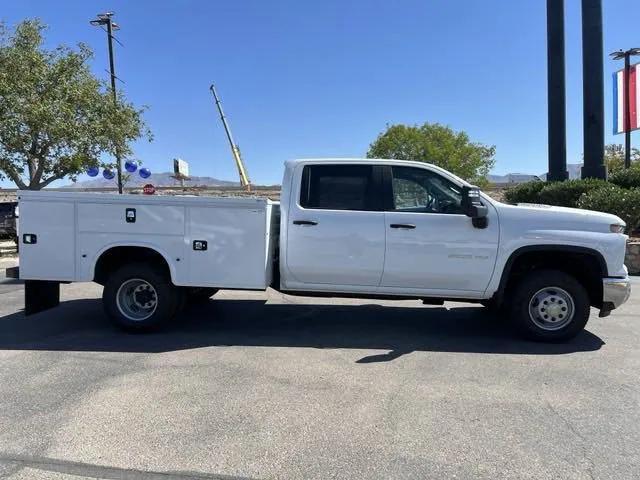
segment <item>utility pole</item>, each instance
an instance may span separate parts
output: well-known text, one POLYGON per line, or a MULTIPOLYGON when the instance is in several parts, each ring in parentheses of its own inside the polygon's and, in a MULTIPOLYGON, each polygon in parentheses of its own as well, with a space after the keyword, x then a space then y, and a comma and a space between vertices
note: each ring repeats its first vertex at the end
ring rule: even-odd
POLYGON ((603 43, 602 0, 582 0, 582 32, 583 54, 583 120, 584 142, 584 165, 582 169, 582 178, 595 178, 606 179, 606 168, 604 164, 604 110, 603 43))
MULTIPOLYGON (((119 26, 112 20, 113 12, 106 12, 97 15, 97 18, 91 21, 90 24, 94 26, 101 26, 106 25, 106 29, 108 42, 108 47, 110 70, 111 89, 113 98, 114 106, 117 106, 116 78, 114 63, 113 38, 113 31, 119 30, 119 26)), ((116 148, 115 155, 116 156, 117 172, 118 190, 119 194, 123 194, 122 171, 122 167, 121 156, 118 148, 116 148)))
POLYGON ((615 60, 620 60, 624 59, 624 90, 623 94, 625 112, 624 113, 625 150, 625 168, 630 168, 631 164, 631 113, 631 56, 640 55, 640 48, 634 48, 624 51, 620 50, 609 55, 615 60))
POLYGON ((547 181, 562 181, 568 179, 566 151, 566 109, 565 54, 564 1, 565 0, 547 0, 547 65, 548 87, 548 172, 547 181))

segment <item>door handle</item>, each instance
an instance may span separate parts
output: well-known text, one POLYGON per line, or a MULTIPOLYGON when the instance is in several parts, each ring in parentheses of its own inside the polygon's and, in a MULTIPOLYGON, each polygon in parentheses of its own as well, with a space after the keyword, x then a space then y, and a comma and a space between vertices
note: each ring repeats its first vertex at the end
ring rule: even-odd
POLYGON ((294 220, 293 223, 295 225, 299 225, 314 226, 318 224, 318 223, 314 221, 304 220, 294 220))
POLYGON ((415 229, 416 227, 416 225, 412 224, 390 224, 390 228, 399 229, 415 229))

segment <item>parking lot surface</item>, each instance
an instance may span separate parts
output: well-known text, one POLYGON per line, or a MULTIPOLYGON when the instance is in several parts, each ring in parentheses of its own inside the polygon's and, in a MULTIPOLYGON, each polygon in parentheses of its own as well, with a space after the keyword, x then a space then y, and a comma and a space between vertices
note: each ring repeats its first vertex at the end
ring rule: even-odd
POLYGON ((0 282, 0 477, 12 479, 186 479, 190 478, 259 479, 389 478, 631 479, 640 476, 640 281, 630 301, 609 318, 599 319, 595 310, 585 332, 569 344, 551 345, 520 341, 482 307, 448 302, 444 307, 426 307, 415 301, 388 302, 290 297, 271 291, 267 293, 222 291, 206 304, 192 306, 161 333, 128 335, 112 327, 102 312, 98 284, 75 284, 62 286, 63 302, 59 308, 27 318, 22 314, 23 286, 7 279, 0 282))

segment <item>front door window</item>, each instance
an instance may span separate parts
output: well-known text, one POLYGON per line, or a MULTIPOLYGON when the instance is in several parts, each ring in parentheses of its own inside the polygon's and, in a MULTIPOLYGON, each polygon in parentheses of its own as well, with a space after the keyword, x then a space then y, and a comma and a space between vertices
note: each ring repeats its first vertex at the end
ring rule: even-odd
POLYGON ((464 214, 461 205, 462 196, 460 187, 441 176, 428 170, 411 167, 392 167, 393 207, 393 211, 408 212, 452 214, 464 214))

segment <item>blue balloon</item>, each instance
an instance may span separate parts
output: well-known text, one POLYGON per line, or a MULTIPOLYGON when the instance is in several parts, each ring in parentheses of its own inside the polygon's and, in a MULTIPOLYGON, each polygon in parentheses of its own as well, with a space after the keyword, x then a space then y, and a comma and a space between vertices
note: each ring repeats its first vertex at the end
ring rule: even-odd
POLYGON ((136 162, 132 161, 126 161, 125 163, 125 167, 126 171, 130 173, 134 173, 137 169, 137 165, 136 162))
POLYGON ((143 178, 148 178, 151 176, 151 172, 148 168, 144 167, 139 170, 139 175, 143 178))
POLYGON ((112 180, 115 176, 115 174, 112 170, 108 169, 105 169, 103 172, 103 177, 108 180, 112 180))
POLYGON ((90 167, 87 171, 86 173, 91 177, 96 177, 99 173, 99 168, 97 167, 90 167))

